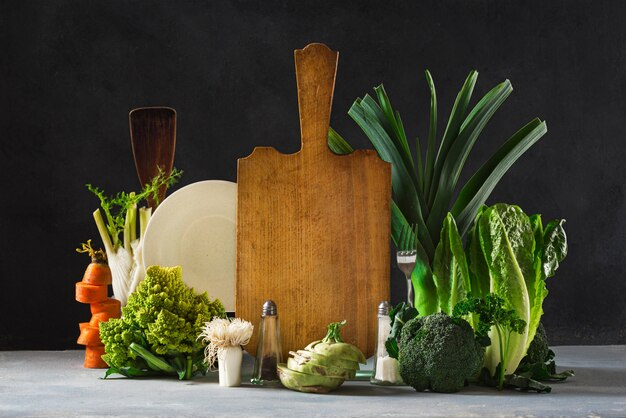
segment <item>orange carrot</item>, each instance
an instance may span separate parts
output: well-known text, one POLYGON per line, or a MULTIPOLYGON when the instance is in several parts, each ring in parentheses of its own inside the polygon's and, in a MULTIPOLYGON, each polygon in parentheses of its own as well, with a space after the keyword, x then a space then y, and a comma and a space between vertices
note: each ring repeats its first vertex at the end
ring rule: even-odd
POLYGON ((107 368, 108 366, 104 360, 100 357, 105 353, 104 346, 100 345, 95 346, 87 346, 86 348, 84 366, 86 368, 107 368))
POLYGON ((77 340, 77 344, 89 346, 102 345, 102 343, 100 339, 99 328, 90 326, 86 326, 81 332, 77 340))
POLYGON ((83 323, 79 323, 79 328, 82 333, 83 329, 87 327, 91 323, 87 322, 81 322, 83 323))
POLYGON ((99 328, 100 321, 101 322, 106 322, 112 317, 109 312, 103 311, 92 315, 92 317, 89 323, 89 326, 99 328))
POLYGON ((105 312, 109 314, 111 318, 119 318, 121 315, 121 304, 119 300, 112 298, 107 298, 106 300, 99 302, 91 303, 90 307, 92 315, 102 312, 105 312))
POLYGON ((87 240, 87 244, 83 243, 81 248, 76 249, 77 252, 82 253, 88 253, 91 258, 91 262, 88 266, 84 274, 82 281, 89 284, 96 285, 107 285, 112 283, 112 276, 111 271, 107 263, 106 254, 102 249, 94 250, 91 246, 91 240, 87 240))
POLYGON ((88 265, 83 277, 83 282, 95 285, 107 285, 112 284, 112 277, 110 269, 107 264, 97 262, 93 262, 88 265))
POLYGON ((78 302, 86 303, 90 303, 101 302, 106 300, 108 296, 108 288, 106 285, 102 286, 93 285, 81 282, 76 282, 76 295, 75 297, 78 302))

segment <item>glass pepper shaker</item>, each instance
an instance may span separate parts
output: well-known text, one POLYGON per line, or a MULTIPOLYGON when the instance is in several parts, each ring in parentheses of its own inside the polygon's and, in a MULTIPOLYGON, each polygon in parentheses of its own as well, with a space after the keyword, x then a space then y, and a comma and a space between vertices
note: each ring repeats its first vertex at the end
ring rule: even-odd
POLYGON ((272 300, 268 300, 263 304, 257 344, 257 353, 251 382, 258 385, 277 384, 280 382, 277 372, 277 365, 282 362, 282 354, 279 325, 276 305, 272 300))
POLYGON ((399 373, 399 365, 397 359, 390 357, 387 351, 385 344, 391 330, 391 319, 389 315, 390 307, 388 301, 382 301, 378 307, 378 320, 377 343, 376 355, 374 361, 374 371, 370 383, 378 385, 402 385, 403 381, 399 373))

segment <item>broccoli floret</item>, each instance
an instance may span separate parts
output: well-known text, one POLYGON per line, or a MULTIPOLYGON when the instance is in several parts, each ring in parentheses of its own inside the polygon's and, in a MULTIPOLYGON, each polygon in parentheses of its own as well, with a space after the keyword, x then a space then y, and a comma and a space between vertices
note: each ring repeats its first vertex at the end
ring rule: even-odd
POLYGON ((535 336, 533 340, 530 344, 528 348, 526 356, 522 361, 529 364, 540 363, 544 363, 551 359, 550 350, 546 333, 545 329, 541 321, 538 325, 537 330, 535 336))
POLYGON ((484 349, 476 340, 471 325, 461 318, 452 318, 443 313, 437 313, 424 317, 414 318, 405 324, 401 333, 399 353, 399 369, 404 382, 421 392, 428 389, 437 392, 457 392, 463 388, 467 379, 476 376, 480 371, 483 363, 484 349))
POLYGON ((147 270, 145 279, 130 296, 127 305, 122 309, 123 319, 112 319, 102 324, 100 334, 107 354, 103 358, 111 368, 124 369, 146 369, 155 358, 142 359, 141 354, 129 346, 134 343, 146 349, 140 352, 161 356, 155 360, 169 361, 176 365, 184 364, 186 369, 178 372, 181 378, 187 378, 200 367, 192 363, 203 352, 203 345, 197 338, 204 324, 216 317, 225 317, 225 311, 221 302, 217 299, 212 302, 206 293, 197 294, 182 281, 182 267, 169 267, 151 266, 147 270))

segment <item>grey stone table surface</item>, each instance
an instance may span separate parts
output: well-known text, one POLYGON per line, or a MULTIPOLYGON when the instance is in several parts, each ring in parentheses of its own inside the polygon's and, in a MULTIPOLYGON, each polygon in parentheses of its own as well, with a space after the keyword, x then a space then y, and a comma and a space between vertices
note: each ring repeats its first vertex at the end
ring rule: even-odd
MULTIPOLYGON (((217 374, 213 373, 188 381, 160 378, 134 380, 121 378, 102 380, 104 370, 91 370, 82 368, 83 351, 24 351, 0 352, 0 416, 213 416, 236 417, 250 416, 273 417, 322 416, 482 416, 591 416, 626 417, 626 346, 563 346, 554 348, 560 368, 573 368, 577 375, 564 383, 553 384, 551 394, 525 393, 470 386, 456 394, 418 393, 408 387, 377 387, 365 382, 347 382, 335 392, 325 395, 299 393, 280 388, 257 387, 246 383, 236 388, 222 388, 217 383, 217 374)), ((246 357, 244 363, 244 373, 249 374, 252 358, 246 357)))

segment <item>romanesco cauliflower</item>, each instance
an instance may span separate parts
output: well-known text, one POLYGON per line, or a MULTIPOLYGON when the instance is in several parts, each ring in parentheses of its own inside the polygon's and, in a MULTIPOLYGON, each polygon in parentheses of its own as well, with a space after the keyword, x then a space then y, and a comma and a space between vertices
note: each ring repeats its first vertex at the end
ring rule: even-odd
POLYGON ((112 319, 101 324, 100 334, 106 353, 103 358, 110 367, 108 374, 117 372, 130 377, 164 373, 169 374, 178 374, 179 378, 187 379, 197 372, 203 373, 207 370, 203 363, 203 346, 196 338, 201 332, 203 324, 216 317, 225 317, 224 307, 218 299, 211 302, 206 292, 198 295, 182 281, 182 267, 168 267, 152 266, 147 269, 146 277, 134 293, 130 295, 127 305, 122 309, 122 319, 112 319))

